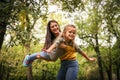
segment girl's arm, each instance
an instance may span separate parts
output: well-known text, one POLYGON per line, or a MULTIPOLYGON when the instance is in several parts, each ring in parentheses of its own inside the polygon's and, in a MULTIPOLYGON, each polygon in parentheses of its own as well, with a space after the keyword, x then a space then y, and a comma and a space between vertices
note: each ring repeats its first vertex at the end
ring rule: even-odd
POLYGON ((95 61, 97 59, 95 58, 91 58, 87 56, 85 52, 81 51, 81 55, 85 57, 87 60, 91 61, 95 61))
POLYGON ((87 60, 92 61, 96 60, 96 58, 92 58, 88 57, 86 53, 81 50, 79 46, 75 44, 75 49, 76 47, 77 52, 87 59, 87 60))

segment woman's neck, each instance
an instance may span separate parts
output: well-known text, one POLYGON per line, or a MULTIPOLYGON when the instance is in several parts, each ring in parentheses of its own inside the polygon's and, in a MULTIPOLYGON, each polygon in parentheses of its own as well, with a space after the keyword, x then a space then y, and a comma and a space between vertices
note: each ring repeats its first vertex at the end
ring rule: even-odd
POLYGON ((60 35, 60 31, 59 33, 55 33, 54 36, 56 36, 56 37, 60 35))

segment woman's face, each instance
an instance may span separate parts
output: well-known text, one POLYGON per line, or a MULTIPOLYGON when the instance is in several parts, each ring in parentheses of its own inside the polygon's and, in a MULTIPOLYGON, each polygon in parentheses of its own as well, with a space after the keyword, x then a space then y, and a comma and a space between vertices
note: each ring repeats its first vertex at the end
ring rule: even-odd
POLYGON ((59 25, 55 22, 51 22, 50 27, 51 32, 57 36, 58 36, 60 32, 59 29, 59 25))

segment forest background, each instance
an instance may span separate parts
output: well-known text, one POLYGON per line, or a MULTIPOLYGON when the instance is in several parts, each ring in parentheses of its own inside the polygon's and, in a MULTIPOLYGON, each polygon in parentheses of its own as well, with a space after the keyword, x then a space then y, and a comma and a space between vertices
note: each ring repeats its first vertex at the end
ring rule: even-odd
POLYGON ((79 71, 78 80, 120 80, 120 0, 0 0, 0 80, 56 80, 56 76, 59 68, 60 66, 60 61, 58 60, 55 62, 49 62, 42 60, 37 60, 33 63, 32 67, 27 68, 22 66, 22 61, 25 55, 28 54, 32 54, 32 53, 41 51, 42 48, 44 43, 45 33, 46 28, 48 20, 54 19, 58 21, 61 27, 62 30, 65 24, 75 24, 77 27, 77 37, 76 41, 84 51, 88 53, 89 56, 92 56, 97 58, 97 62, 89 62, 80 55, 76 56, 79 62, 79 71))

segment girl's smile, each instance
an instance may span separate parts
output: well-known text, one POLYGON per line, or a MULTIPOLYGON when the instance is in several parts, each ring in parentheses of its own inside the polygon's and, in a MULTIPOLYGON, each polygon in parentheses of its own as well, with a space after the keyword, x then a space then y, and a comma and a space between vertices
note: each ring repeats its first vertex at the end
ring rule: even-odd
POLYGON ((76 29, 72 27, 68 27, 66 31, 65 36, 67 41, 74 40, 76 35, 76 29))

